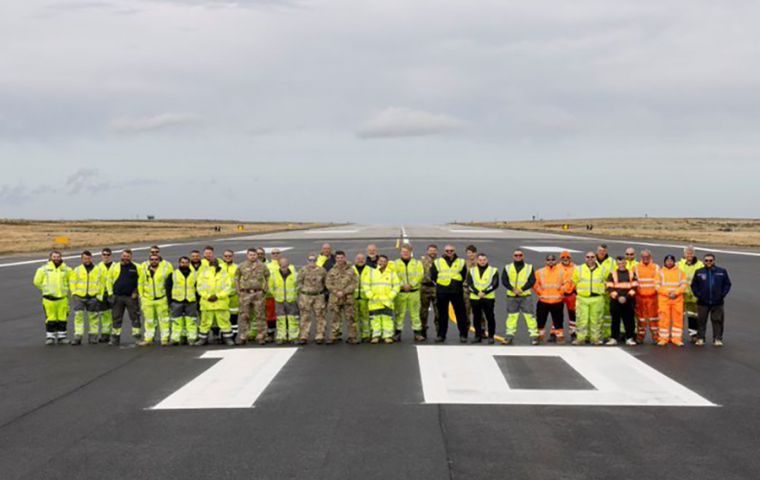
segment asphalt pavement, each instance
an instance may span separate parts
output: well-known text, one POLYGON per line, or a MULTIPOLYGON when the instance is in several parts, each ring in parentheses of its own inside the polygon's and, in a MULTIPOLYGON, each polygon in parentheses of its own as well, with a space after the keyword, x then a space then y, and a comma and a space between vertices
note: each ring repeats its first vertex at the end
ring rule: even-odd
MULTIPOLYGON (((757 479, 759 475, 757 428, 760 423, 760 364, 756 288, 759 254, 721 249, 716 262, 729 270, 734 285, 726 306, 726 347, 560 347, 570 352, 591 348, 622 349, 636 361, 715 406, 659 406, 426 403, 418 350, 407 327, 402 344, 309 346, 299 347, 248 408, 152 409, 161 401, 195 380, 221 359, 199 358, 205 352, 228 350, 222 346, 136 348, 128 339, 118 348, 105 345, 45 346, 43 318, 39 295, 30 282, 43 257, 0 257, 0 324, 4 329, 0 342, 0 479, 202 478, 415 479, 475 478, 586 479, 628 478, 757 479)), ((408 239, 421 255, 427 243, 453 243, 462 255, 468 243, 489 254, 492 265, 502 268, 515 248, 523 248, 529 262, 541 267, 547 249, 572 249, 577 262, 601 240, 577 237, 452 226, 374 226, 351 225, 318 230, 213 240, 218 254, 227 247, 239 253, 252 246, 279 247, 298 266, 326 240, 352 257, 371 241, 393 258, 398 237, 408 239)), ((569 367, 517 355, 513 363, 498 362, 508 380, 539 395, 554 388, 590 389, 585 380, 562 381, 569 367)), ((164 247, 161 254, 170 261, 210 242, 187 242, 164 247)), ((497 298, 497 334, 504 334, 505 302, 502 288, 497 298)), ((649 245, 658 264, 668 252, 680 256, 678 247, 649 245)), ((626 245, 642 248, 636 241, 610 243, 610 255, 621 255, 626 245)), ((525 325, 521 322, 516 344, 529 344, 525 325)), ((445 348, 461 348, 452 327, 445 348)), ((622 368, 617 374, 636 388, 632 373, 622 368)), ((487 386, 474 385, 470 394, 486 393, 487 386)), ((136 250, 136 261, 145 260, 147 250, 136 250)), ((247 349, 279 349, 274 345, 247 349)))

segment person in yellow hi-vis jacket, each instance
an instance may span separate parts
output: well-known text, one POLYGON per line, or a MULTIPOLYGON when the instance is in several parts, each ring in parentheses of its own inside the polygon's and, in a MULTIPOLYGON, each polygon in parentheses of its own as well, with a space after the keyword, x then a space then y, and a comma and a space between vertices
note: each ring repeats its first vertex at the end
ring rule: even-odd
POLYGON ((269 283, 269 291, 274 298, 277 317, 275 340, 276 344, 297 343, 299 339, 300 325, 298 301, 297 273, 295 267, 291 265, 287 257, 279 257, 276 268, 270 270, 269 283))
POLYGON ((502 282, 506 290, 507 304, 506 334, 502 344, 511 345, 517 330, 519 317, 522 313, 527 325, 532 344, 537 346, 539 333, 532 296, 532 289, 535 282, 535 277, 532 265, 524 262, 524 252, 516 249, 513 253, 513 262, 505 266, 502 275, 502 282))
POLYGON ((356 255, 353 268, 358 277, 358 283, 354 293, 355 318, 359 332, 360 338, 362 342, 369 342, 371 339, 371 329, 368 304, 369 304, 367 295, 371 271, 374 269, 368 264, 364 254, 360 253, 356 255))
POLYGON ((407 313, 409 312, 410 319, 415 341, 420 342, 425 340, 422 331, 420 312, 421 296, 420 291, 422 280, 424 276, 424 266, 420 261, 412 257, 412 247, 408 243, 401 247, 399 259, 395 260, 394 270, 400 282, 400 291, 395 300, 395 324, 394 341, 400 341, 403 328, 407 313))
POLYGON ((33 281, 34 286, 42 293, 42 302, 45 314, 46 338, 46 345, 63 344, 68 343, 67 332, 67 322, 69 310, 69 267, 65 264, 59 251, 54 251, 50 253, 48 262, 36 270, 33 281))
POLYGON ((571 344, 576 345, 582 345, 589 339, 594 345, 602 345, 604 305, 606 301, 606 269, 597 263, 597 258, 594 252, 588 251, 585 256, 585 263, 577 267, 573 275, 573 282, 576 287, 577 297, 576 302, 576 337, 571 344))
POLYGON ((85 314, 89 325, 88 332, 88 343, 93 344, 98 344, 99 326, 99 321, 102 315, 101 305, 105 293, 106 283, 106 271, 96 267, 92 260, 92 253, 86 250, 81 253, 81 264, 70 271, 69 281, 72 297, 71 301, 74 312, 74 337, 71 342, 72 345, 80 345, 84 335, 85 314))
POLYGON ((372 336, 371 343, 378 344, 382 338, 385 343, 393 343, 394 327, 395 327, 393 318, 394 310, 394 301, 400 290, 400 283, 395 273, 388 268, 388 257, 381 254, 378 258, 378 264, 376 269, 370 271, 369 283, 367 291, 367 297, 369 301, 368 307, 371 321, 372 336))
POLYGON ((170 315, 172 323, 171 334, 171 341, 175 346, 186 342, 191 345, 197 341, 198 335, 198 328, 197 321, 198 313, 197 290, 197 271, 192 268, 188 257, 182 255, 178 262, 178 268, 173 271, 170 277, 171 282, 167 289, 170 293, 170 315))
POLYGON ((208 337, 211 327, 214 322, 219 326, 224 343, 230 346, 235 344, 232 333, 229 308, 229 299, 234 287, 233 280, 219 264, 217 259, 210 261, 207 268, 203 268, 199 271, 197 281, 197 289, 200 296, 201 318, 198 342, 194 345, 199 346, 208 344, 208 337))
POLYGON ((148 346, 153 344, 157 323, 159 329, 161 346, 169 345, 170 329, 169 300, 168 295, 170 291, 171 277, 173 268, 169 262, 163 261, 159 255, 150 255, 148 263, 140 266, 138 281, 138 290, 142 312, 144 319, 144 326, 143 338, 137 346, 148 346))

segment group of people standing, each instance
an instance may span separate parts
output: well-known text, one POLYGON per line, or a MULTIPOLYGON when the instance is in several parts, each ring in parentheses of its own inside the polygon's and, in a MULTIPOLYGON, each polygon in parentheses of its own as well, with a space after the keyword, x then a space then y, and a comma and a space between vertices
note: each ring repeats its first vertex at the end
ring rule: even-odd
POLYGON ((534 270, 520 250, 514 250, 511 261, 501 271, 491 266, 487 255, 468 245, 465 258, 458 257, 454 245, 445 245, 442 257, 433 244, 417 259, 410 244, 403 244, 395 261, 379 253, 372 243, 349 264, 347 254, 324 243, 319 253, 308 254, 306 265, 297 270, 276 248, 268 261, 263 249, 248 248, 244 262, 236 265, 233 252, 227 249, 219 260, 211 246, 179 258, 176 267, 161 257, 158 246, 150 247, 148 262, 133 264, 131 250, 121 251, 120 261, 113 261, 111 249, 104 248, 97 266, 90 251, 82 252, 80 265, 70 269, 63 261, 60 252, 51 252, 49 262, 38 269, 33 282, 42 294, 46 320, 46 344, 69 343, 67 325, 70 305, 74 312, 74 334, 70 344, 80 346, 85 336, 85 316, 88 322, 87 342, 120 345, 125 310, 132 323, 132 333, 141 347, 154 344, 157 334, 161 345, 205 345, 214 340, 231 345, 283 343, 308 344, 312 321, 316 319, 315 344, 342 342, 344 323, 347 343, 398 343, 408 317, 415 342, 427 341, 429 313, 433 311, 436 343, 446 341, 449 322, 457 324, 460 342, 468 342, 470 330, 474 330, 473 343, 494 343, 496 290, 504 286, 507 303, 506 335, 500 339, 503 344, 513 344, 521 315, 527 325, 532 345, 547 341, 565 344, 565 313, 572 344, 636 345, 645 341, 647 330, 657 345, 683 345, 683 315, 688 321, 688 336, 696 345, 704 345, 708 317, 712 320, 714 345, 722 345, 723 301, 731 286, 727 271, 715 265, 715 255, 705 254, 704 263, 696 258, 692 247, 687 247, 680 262, 668 254, 660 268, 648 250, 641 251, 639 261, 633 248, 612 260, 605 244, 586 254, 582 264, 574 265, 570 252, 546 255, 544 267, 534 270), (267 311, 272 309, 277 321, 274 330, 267 324, 267 311), (552 323, 547 337, 546 326, 550 316, 552 323), (332 326, 327 334, 328 315, 332 326))

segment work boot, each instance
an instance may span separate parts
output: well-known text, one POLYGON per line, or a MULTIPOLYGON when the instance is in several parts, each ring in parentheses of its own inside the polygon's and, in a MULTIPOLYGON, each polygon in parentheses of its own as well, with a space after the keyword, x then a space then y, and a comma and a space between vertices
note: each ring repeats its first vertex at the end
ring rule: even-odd
POLYGON ((593 345, 597 346, 601 346, 604 345, 604 341, 602 340, 597 340, 593 342, 593 345))
POLYGON ((372 344, 378 344, 380 342, 380 338, 378 337, 373 337, 370 342, 372 344))
POLYGON ((275 342, 276 345, 283 345, 285 342, 285 340, 281 339, 276 339, 275 342))
POLYGON ((324 338, 320 337, 316 338, 315 339, 315 343, 319 345, 322 345, 324 342, 324 338))
POLYGON ((235 341, 233 340, 232 336, 224 336, 223 339, 224 344, 228 346, 233 346, 235 345, 235 341))
POLYGON ((359 341, 355 338, 349 337, 347 341, 348 344, 355 345, 359 344, 359 341))
POLYGON ((160 341, 160 345, 165 347, 170 345, 170 343, 168 339, 163 339, 160 341))
POLYGON ((705 345, 705 341, 703 339, 699 338, 695 341, 695 346, 703 346, 705 345))
POLYGON ((177 347, 181 345, 181 341, 177 340, 172 340, 171 345, 177 347))
POLYGON ((471 343, 475 344, 476 343, 482 343, 482 337, 478 336, 476 336, 472 339, 471 343))
POLYGON ((468 341, 467 336, 460 336, 459 341, 464 344, 465 343, 468 341))
POLYGON ((303 338, 301 338, 295 343, 298 345, 306 345, 308 342, 308 340, 303 338))
POLYGON ((618 344, 617 340, 613 338, 610 338, 605 344, 605 345, 610 346, 614 346, 618 344))
POLYGON ((557 340, 558 338, 556 334, 555 333, 551 333, 548 340, 548 343, 558 343, 557 340))
POLYGON ((114 346, 119 346, 120 344, 120 336, 118 335, 112 334, 111 336, 110 334, 109 345, 114 346))
POLYGON ((496 342, 495 341, 493 337, 489 337, 488 339, 487 337, 486 343, 492 345, 496 342))
POLYGON ((399 342, 401 341, 401 335, 402 331, 400 330, 395 330, 395 332, 392 338, 394 341, 399 342))
POLYGON ((47 339, 46 337, 45 345, 55 345, 56 342, 54 338, 50 337, 48 337, 47 339))
POLYGON ((507 336, 502 340, 502 344, 505 345, 512 345, 513 343, 513 337, 511 336, 507 336))
POLYGON ((539 337, 532 337, 531 340, 531 345, 540 345, 541 341, 540 343, 539 337))
POLYGON ((632 338, 630 338, 626 340, 625 343, 627 346, 636 346, 637 344, 637 342, 632 338))
POLYGON ((555 337, 556 343, 559 345, 565 344, 565 339, 564 335, 558 335, 556 336, 555 337))
POLYGON ((93 334, 89 335, 88 336, 88 344, 94 345, 92 344, 98 344, 98 336, 93 334))
POLYGON ((394 343, 394 339, 392 337, 390 338, 385 338, 384 341, 385 344, 392 344, 394 343))
POLYGON ((110 334, 101 334, 98 338, 98 343, 109 343, 109 340, 110 334))
POLYGON ((132 334, 133 338, 136 339, 141 339, 142 337, 142 335, 140 331, 134 331, 133 329, 132 334))
POLYGON ((538 339, 541 343, 542 342, 545 340, 545 334, 544 330, 542 330, 539 332, 538 339))
POLYGON ((683 347, 684 345, 683 341, 672 341, 671 343, 676 346, 679 347, 683 347))
POLYGON ((657 346, 658 346, 662 347, 667 346, 668 342, 664 340, 657 342, 657 346))
POLYGON ((577 338, 576 338, 572 340, 571 345, 576 346, 580 346, 585 344, 585 341, 577 338))
POLYGON ((722 340, 720 339, 715 339, 713 343, 714 346, 716 347, 720 347, 724 346, 724 344, 722 340))
POLYGON ((142 340, 136 344, 139 347, 145 347, 152 346, 153 342, 152 340, 150 341, 149 341, 145 339, 142 340))
POLYGON ((81 345, 82 341, 82 336, 80 335, 75 335, 71 342, 69 343, 73 346, 77 346, 81 345))
POLYGON ((435 339, 435 343, 443 343, 445 340, 445 338, 441 336, 437 336, 435 339))
POLYGON ((194 346, 204 346, 208 345, 208 338, 206 337, 199 337, 197 341, 192 344, 194 346))
POLYGON ((70 343, 69 339, 68 338, 64 336, 65 337, 59 337, 57 340, 57 344, 60 345, 65 345, 70 343))
POLYGON ((693 344, 694 343, 696 343, 697 339, 697 335, 695 334, 690 334, 689 337, 689 342, 693 344))

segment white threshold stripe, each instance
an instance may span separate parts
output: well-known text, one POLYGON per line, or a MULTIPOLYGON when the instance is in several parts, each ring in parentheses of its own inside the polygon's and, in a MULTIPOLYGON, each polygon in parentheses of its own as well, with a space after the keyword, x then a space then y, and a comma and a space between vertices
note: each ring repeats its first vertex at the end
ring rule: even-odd
MULTIPOLYGON (((282 252, 290 250, 294 248, 295 247, 291 247, 287 246, 289 247, 263 247, 265 251, 266 252, 264 253, 271 254, 272 250, 277 249, 281 251, 282 252)), ((243 250, 241 250, 233 252, 236 254, 243 254, 247 253, 247 249, 243 250)))
POLYGON ((269 384, 299 348, 278 348, 276 349, 234 349, 210 351, 205 352, 200 358, 216 358, 221 360, 157 404, 151 410, 182 409, 210 409, 251 408, 269 384))
POLYGON ((354 229, 355 230, 308 230, 303 233, 308 234, 315 234, 319 235, 324 234, 341 234, 356 233, 359 231, 354 229))
MULTIPOLYGON (((48 258, 41 259, 29 260, 0 264, 0 268, 40 263, 44 263, 48 262, 48 258)), ((173 244, 161 244, 157 246, 160 248, 167 248, 176 246, 191 245, 194 243, 177 243, 173 244)), ((129 248, 132 252, 139 251, 150 250, 150 245, 145 247, 135 247, 129 248)), ((62 259, 65 260, 80 258, 81 254, 63 256, 62 259)), ((113 249, 112 253, 121 253, 126 249, 113 249)), ((92 252, 95 254, 99 252, 92 252)))
POLYGON ((445 346, 416 346, 425 404, 509 404, 532 405, 566 405, 585 406, 590 405, 712 407, 718 406, 627 353, 623 348, 589 347, 515 347, 445 346), (594 389, 530 389, 512 388, 496 361, 497 356, 537 357, 556 357, 564 361, 590 384, 594 389))
MULTIPOLYGON (((586 239, 598 241, 601 243, 613 243, 631 245, 638 245, 654 247, 682 249, 686 247, 686 244, 669 244, 637 241, 631 240, 632 241, 618 240, 606 240, 594 238, 588 238, 586 239)), ((760 252, 752 252, 702 247, 694 245, 695 250, 713 253, 721 253, 735 255, 739 255, 760 257, 760 252)))

